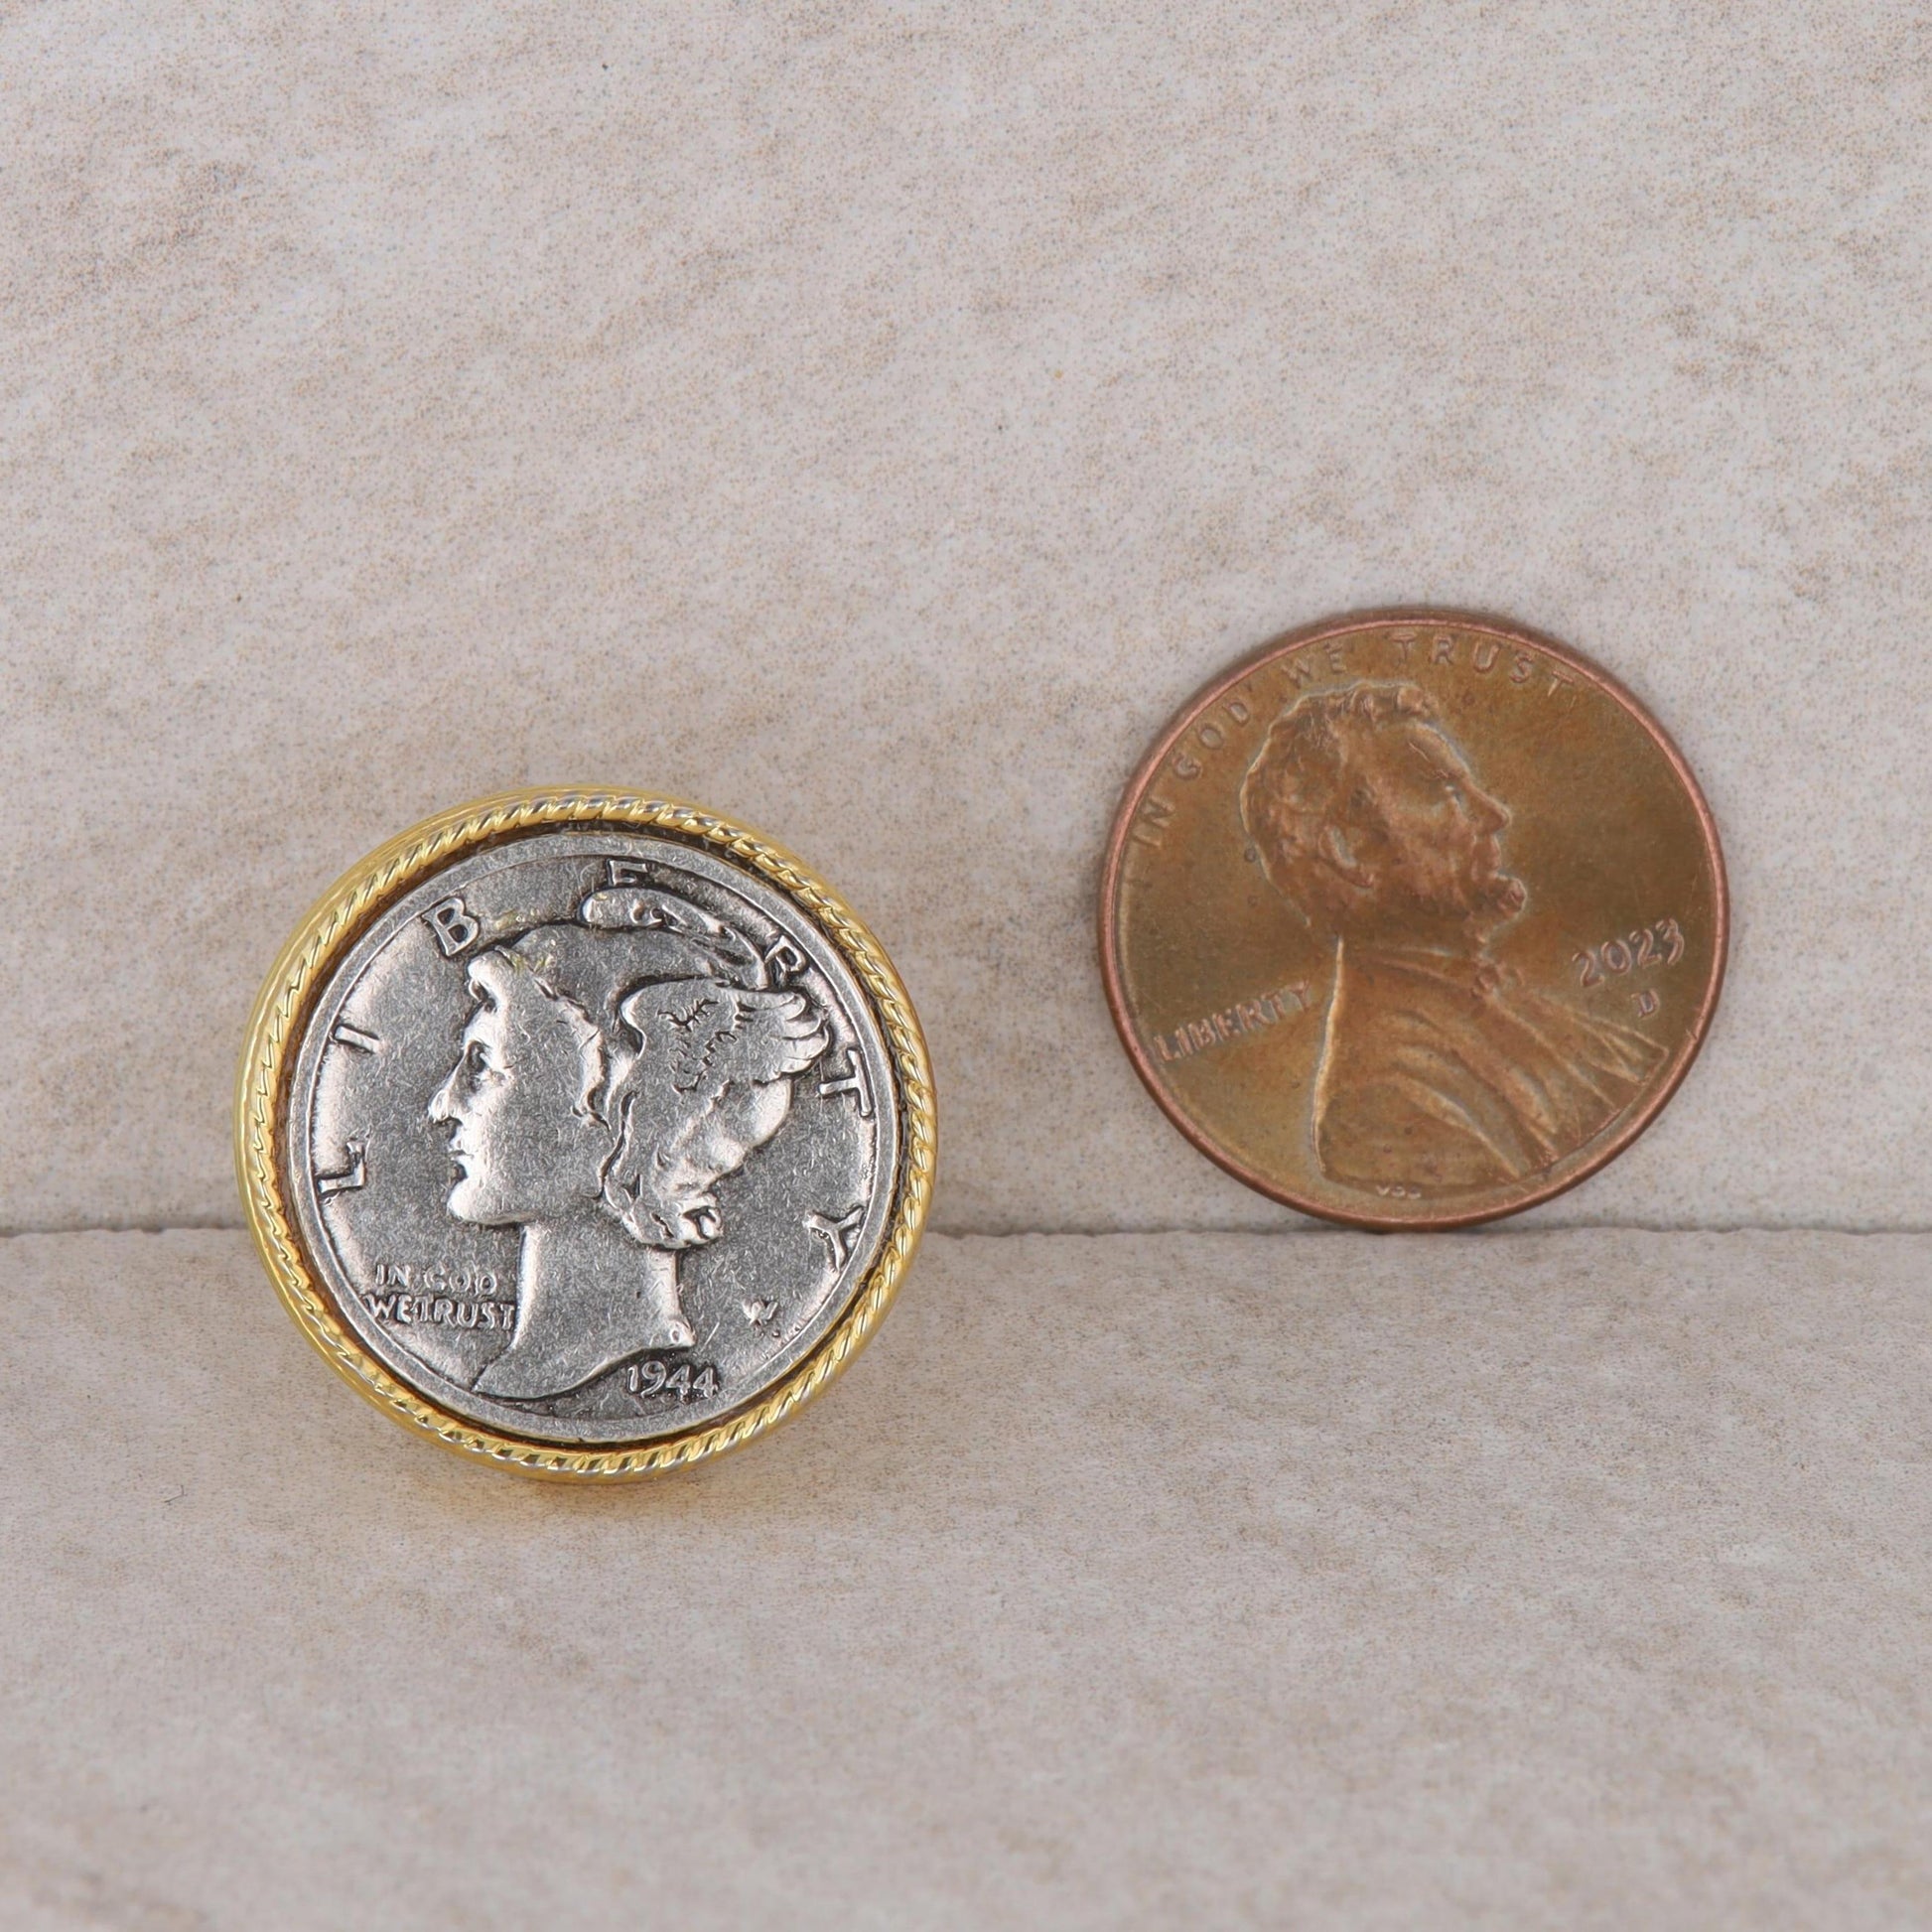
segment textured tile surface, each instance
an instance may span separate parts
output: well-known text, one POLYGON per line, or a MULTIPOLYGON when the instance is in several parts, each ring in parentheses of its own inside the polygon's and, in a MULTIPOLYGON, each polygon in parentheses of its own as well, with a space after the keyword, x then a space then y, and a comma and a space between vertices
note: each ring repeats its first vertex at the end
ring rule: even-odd
POLYGON ((234 1048, 258 977, 299 912, 354 857, 428 810, 506 785, 584 777, 669 788, 767 829, 839 882, 897 954, 929 1023, 948 1109, 942 1222, 968 1228, 1280 1221, 1173 1139, 1115 1051, 1090 963, 1090 893, 1111 801, 1156 726, 1210 671, 1282 627, 1346 607, 1429 600, 1501 610, 1591 652, 1657 708, 1702 772, 1728 839, 1740 913, 1729 1001, 1703 1067, 1648 1141, 1546 1219, 1924 1224, 1931 1083, 1932 910, 1927 822, 1932 63, 1923 8, 1389 5, 823 6, 212 7, 70 0, 0 21, 8 164, 0 173, 0 781, 12 835, 0 844, 0 1226, 232 1218, 225 1124, 234 1048))
POLYGON ((806 1927, 1432 1926, 1892 1927, 1932 1917, 1932 1237, 1602 1233, 1414 1240, 1327 1234, 934 1240, 876 1344, 817 1408, 744 1455, 658 1485, 584 1495, 462 1464, 360 1405, 296 1334, 238 1235, 34 1237, 0 1244, 0 1918, 10 1927, 739 1926, 771 1916, 806 1927))

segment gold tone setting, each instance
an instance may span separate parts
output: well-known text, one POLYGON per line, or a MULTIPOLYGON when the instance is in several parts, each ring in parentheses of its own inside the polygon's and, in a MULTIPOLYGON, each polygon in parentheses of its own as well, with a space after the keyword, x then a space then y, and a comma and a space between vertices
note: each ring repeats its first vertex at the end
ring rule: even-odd
POLYGON ((936 1155, 936 1101, 924 1039, 902 984, 880 945, 849 906, 794 857, 746 828, 682 802, 619 790, 542 788, 497 795, 440 813, 390 840, 339 880, 306 917, 275 962, 253 1009, 239 1074, 235 1142, 240 1188, 255 1244, 282 1300, 306 1335, 352 1387, 394 1419, 457 1451, 543 1478, 621 1480, 668 1471, 738 1449, 782 1422, 824 1389, 856 1355, 890 1308, 916 1250, 931 1194, 936 1155), (287 1087, 307 1009, 336 963, 382 908, 447 863, 526 829, 599 823, 663 833, 716 850, 759 874, 811 912, 870 996, 890 1046, 905 1124, 889 1235, 861 1291, 832 1330, 782 1381, 731 1417, 629 1449, 579 1450, 518 1440, 454 1417, 400 1383, 340 1319, 295 1237, 281 1173, 287 1087))

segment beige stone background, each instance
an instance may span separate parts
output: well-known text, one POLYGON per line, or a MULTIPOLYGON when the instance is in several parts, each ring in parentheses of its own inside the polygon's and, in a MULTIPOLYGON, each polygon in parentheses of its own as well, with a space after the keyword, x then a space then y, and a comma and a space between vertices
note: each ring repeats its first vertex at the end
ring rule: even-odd
POLYGON ((10 1614, 0 1618, 0 1923, 11 1932, 413 1928, 1673 1928, 1914 1929, 1932 1919, 1932 1458, 1925 1236, 1585 1230, 1442 1240, 1304 1234, 931 1239, 902 1305, 831 1395, 756 1449, 642 1490, 566 1491, 456 1463, 345 1394, 267 1295, 245 1236, 228 1231, 26 1237, 0 1244, 0 1402, 10 1438, 0 1507, 10 1614))
POLYGON ((1931 837, 1932 23, 1908 4, 741 5, 0 4, 0 1926, 22 1931, 583 1926, 1889 1927, 1932 1922, 1932 1232, 1931 837), (446 1460, 349 1398, 298 1337, 234 1225, 228 1093, 247 1003, 286 930, 337 873, 413 818, 495 787, 580 778, 670 789, 764 828, 840 884, 896 954, 929 1027, 943 1092, 939 1228, 879 1341, 820 1405, 745 1456, 624 1493, 558 1492, 446 1460), (1707 1054, 1659 1125, 1614 1168, 1518 1228, 1435 1242, 1309 1232, 1190 1155, 1117 1052, 1091 964, 1091 896, 1112 799, 1159 723, 1218 666, 1289 624, 1397 600, 1486 608, 1565 637, 1630 683, 1686 748, 1725 827, 1738 918, 1730 984, 1707 1054))
POLYGON ((939 1225, 957 1229, 1277 1225, 1286 1219, 1181 1147, 1129 1076, 1099 1000, 1089 931, 1098 853, 1116 793, 1157 725, 1210 672, 1281 628, 1353 606, 1435 600, 1511 614, 1591 652, 1656 708, 1700 771, 1726 835, 1738 912, 1732 985, 1704 1064, 1653 1135, 1546 1223, 1923 1225, 1932 1129, 1928 424, 1932 424, 1932 42, 1913 6, 495 6, 491 8, 74 4, 11 9, 0 35, 0 317, 5 859, 0 1226, 233 1224, 229 1082, 248 1000, 282 936, 331 878, 426 811, 501 786, 583 778, 671 789, 769 831, 838 883, 896 953, 931 1031, 946 1116, 939 1225))

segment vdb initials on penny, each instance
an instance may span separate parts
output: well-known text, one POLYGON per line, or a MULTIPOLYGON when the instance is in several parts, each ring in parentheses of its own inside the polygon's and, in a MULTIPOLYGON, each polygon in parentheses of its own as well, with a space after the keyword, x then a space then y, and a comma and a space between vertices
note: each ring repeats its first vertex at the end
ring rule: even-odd
POLYGON ((1201 691, 1161 737, 1122 797, 1104 871, 1099 940, 1107 997, 1128 1055, 1156 1100, 1193 1145, 1249 1185, 1306 1212, 1369 1228, 1445 1228, 1488 1220, 1548 1199, 1597 1171, 1644 1131, 1685 1076, 1707 1033, 1724 977, 1727 890, 1715 823, 1684 758, 1638 701, 1577 652, 1523 629, 1449 612, 1350 618, 1281 637, 1201 691))

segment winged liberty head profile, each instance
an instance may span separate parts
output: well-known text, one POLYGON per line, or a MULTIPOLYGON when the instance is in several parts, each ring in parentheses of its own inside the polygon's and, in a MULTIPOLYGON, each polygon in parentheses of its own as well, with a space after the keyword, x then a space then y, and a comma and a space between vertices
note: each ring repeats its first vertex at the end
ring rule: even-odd
POLYGON ((545 923, 478 954, 468 968, 471 1012, 455 1065, 429 1103, 429 1119, 448 1128, 458 1177, 447 1200, 450 1214, 466 1223, 521 1229, 517 1318, 509 1345, 477 1378, 477 1392, 517 1401, 562 1395, 644 1351, 690 1348, 695 1336, 679 1300, 678 1256, 723 1233, 715 1187, 778 1133, 789 1113, 792 1083, 831 1043, 823 1014, 802 990, 770 986, 764 961, 748 939, 684 898, 638 886, 616 886, 591 894, 573 919, 545 923))

